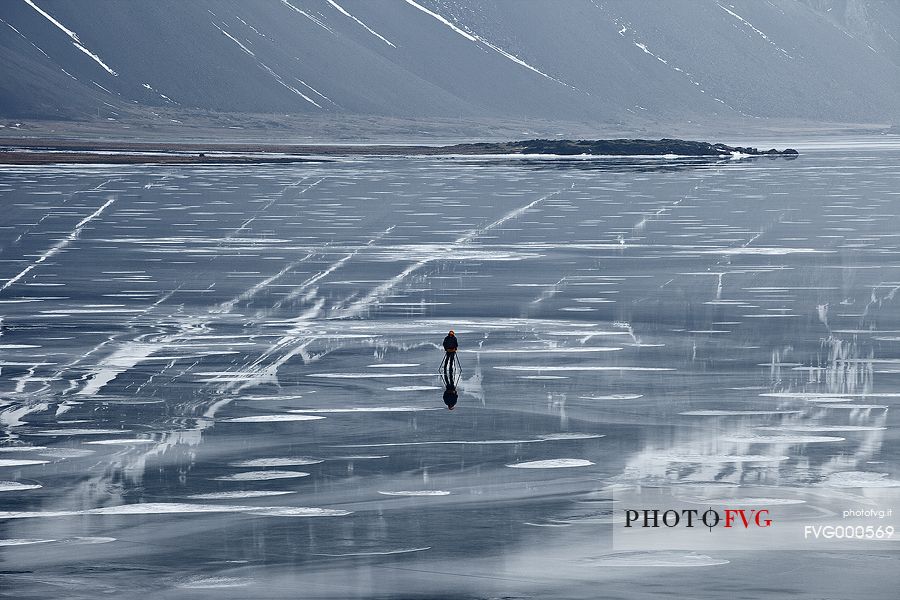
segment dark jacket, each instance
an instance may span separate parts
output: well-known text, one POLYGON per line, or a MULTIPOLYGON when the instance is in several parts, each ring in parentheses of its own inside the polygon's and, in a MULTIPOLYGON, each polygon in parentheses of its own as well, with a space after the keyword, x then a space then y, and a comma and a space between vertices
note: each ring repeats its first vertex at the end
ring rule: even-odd
POLYGON ((447 352, 451 352, 456 350, 458 346, 458 342, 456 336, 447 335, 443 341, 443 347, 447 352))

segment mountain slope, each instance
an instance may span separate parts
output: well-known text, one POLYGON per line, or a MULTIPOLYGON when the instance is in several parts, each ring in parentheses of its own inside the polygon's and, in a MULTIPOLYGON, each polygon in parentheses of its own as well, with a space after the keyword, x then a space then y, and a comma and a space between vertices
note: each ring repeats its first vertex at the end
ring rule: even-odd
POLYGON ((114 0, 6 0, 0 8, 0 117, 12 118, 88 119, 208 113, 267 113, 449 119, 504 118, 620 123, 643 118, 672 122, 706 118, 769 118, 853 122, 888 122, 900 118, 899 3, 856 0, 674 2, 584 0, 535 2, 463 0, 216 0, 129 2, 114 0))

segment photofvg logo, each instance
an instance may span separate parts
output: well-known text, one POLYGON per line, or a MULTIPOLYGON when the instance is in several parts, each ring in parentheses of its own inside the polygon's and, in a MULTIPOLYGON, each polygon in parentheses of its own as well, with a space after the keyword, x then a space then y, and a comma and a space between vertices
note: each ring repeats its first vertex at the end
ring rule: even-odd
POLYGON ((776 488, 749 486, 630 486, 622 485, 612 490, 613 507, 609 524, 614 548, 619 551, 644 551, 688 548, 697 551, 826 548, 854 549, 884 548, 884 543, 897 539, 900 523, 895 516, 900 514, 900 487, 869 490, 857 500, 848 491, 835 496, 827 488, 776 488))
POLYGON ((727 508, 718 510, 711 507, 704 511, 693 509, 624 509, 625 517, 625 527, 658 528, 662 527, 673 528, 682 527, 689 528, 702 527, 711 531, 715 528, 734 529, 769 528, 773 523, 769 509, 727 508))

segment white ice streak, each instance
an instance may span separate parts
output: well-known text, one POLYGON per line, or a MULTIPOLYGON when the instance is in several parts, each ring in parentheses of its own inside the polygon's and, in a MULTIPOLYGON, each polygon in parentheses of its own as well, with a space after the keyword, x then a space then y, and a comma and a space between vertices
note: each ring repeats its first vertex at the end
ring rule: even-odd
POLYGON ((0 539, 0 547, 10 546, 31 545, 35 544, 50 543, 58 540, 53 539, 13 539, 0 539))
POLYGON ((99 392, 102 388, 115 379, 118 375, 131 369, 141 362, 147 359, 155 352, 162 348, 162 344, 150 343, 133 343, 121 347, 102 360, 90 377, 86 384, 78 391, 77 395, 93 396, 99 392))
POLYGON ((29 466, 46 464, 50 461, 43 460, 23 459, 0 459, 0 467, 10 467, 29 466))
POLYGON ((771 415, 794 414, 799 414, 803 411, 796 410, 796 411, 787 410, 783 411, 774 410, 770 411, 762 410, 694 410, 692 411, 684 411, 679 413, 680 415, 691 416, 754 416, 771 415))
POLYGON ((386 391, 404 392, 427 391, 441 389, 437 386, 426 386, 422 385, 418 386, 412 385, 414 386, 394 386, 386 388, 386 391))
POLYGON ((728 564, 728 560, 711 557, 707 555, 693 553, 684 553, 684 551, 632 551, 606 555, 595 558, 586 559, 583 563, 585 566, 600 567, 693 567, 712 566, 728 564))
POLYGON ((440 410, 440 407, 424 407, 402 406, 388 406, 386 407, 364 407, 342 408, 334 408, 328 409, 324 408, 314 409, 293 409, 288 412, 301 414, 308 413, 361 413, 384 412, 413 412, 435 410, 440 410))
POLYGON ((122 439, 113 439, 89 441, 83 443, 93 445, 134 445, 153 444, 157 443, 156 440, 144 438, 124 438, 122 439))
POLYGON ((774 247, 737 247, 735 248, 727 248, 703 250, 697 250, 679 251, 683 253, 714 254, 715 255, 753 255, 778 256, 792 254, 810 254, 833 253, 837 251, 833 250, 806 248, 774 247))
POLYGON ((840 442, 846 439, 842 437, 830 436, 780 435, 773 436, 759 435, 735 435, 731 436, 723 436, 721 439, 728 442, 751 444, 776 444, 793 445, 811 443, 817 443, 840 442))
POLYGON ((232 462, 230 466, 241 467, 278 467, 289 466, 310 465, 324 462, 323 459, 308 457, 278 457, 276 458, 265 458, 251 459, 240 461, 232 462))
POLYGON ((675 368, 663 367, 616 366, 537 366, 511 365, 509 366, 494 366, 493 368, 500 370, 517 371, 539 371, 558 372, 581 371, 631 371, 648 372, 675 371, 675 368))
POLYGON ((29 484, 12 481, 0 481, 0 492, 19 491, 23 491, 37 489, 41 488, 42 486, 38 484, 29 484))
POLYGON ((379 491, 378 493, 383 495, 394 496, 443 496, 450 495, 452 492, 441 490, 410 490, 408 491, 379 491))
POLYGON ((32 0, 24 0, 24 2, 33 8, 55 26, 62 31, 71 39, 74 46, 89 57, 98 64, 111 75, 118 76, 117 72, 112 69, 95 53, 91 51, 82 44, 77 34, 66 27, 48 13, 35 4, 32 0))
POLYGON ((710 463, 731 463, 754 462, 778 462, 787 460, 791 457, 785 456, 753 455, 713 455, 687 454, 679 455, 672 454, 668 455, 660 455, 654 458, 659 461, 678 463, 695 463, 699 464, 710 463))
POLYGON ((881 426, 843 425, 828 426, 824 425, 800 424, 794 425, 758 427, 758 429, 772 431, 812 432, 844 432, 867 431, 880 431, 888 428, 881 426))
POLYGON ((334 379, 345 379, 400 378, 437 377, 437 373, 386 373, 370 372, 368 373, 314 373, 306 374, 307 377, 312 377, 334 379))
POLYGON ((339 445, 333 447, 348 448, 383 447, 429 445, 498 445, 532 443, 555 441, 594 439, 605 437, 605 434, 594 434, 576 433, 567 433, 547 434, 528 439, 500 439, 478 440, 457 440, 379 443, 365 444, 339 445))
POLYGON ((0 519, 54 517, 85 515, 132 515, 165 514, 222 513, 239 512, 276 516, 344 516, 352 513, 345 510, 316 508, 310 507, 268 507, 182 503, 156 502, 158 503, 137 503, 82 510, 42 511, 0 511, 0 519))
POLYGON ((820 485, 828 487, 857 488, 885 488, 900 487, 900 481, 887 478, 889 473, 882 473, 858 471, 844 471, 830 474, 820 485))
POLYGON ((773 498, 751 497, 740 497, 732 498, 726 497, 724 498, 710 498, 684 499, 687 503, 714 506, 757 506, 780 505, 792 505, 805 504, 806 500, 791 498, 773 498))
POLYGON ((459 27, 441 15, 424 7, 413 0, 405 0, 406 3, 432 17, 466 39, 473 42, 483 45, 500 54, 511 61, 532 71, 545 78, 570 88, 578 90, 577 88, 538 69, 513 54, 475 34, 465 30, 459 27))
POLYGON ((390 41, 372 29, 362 21, 347 11, 336 2, 333 0, 326 0, 328 3, 344 15, 350 18, 356 22, 370 33, 388 45, 396 48, 395 44, 390 41))
POLYGON ((31 271, 42 263, 53 257, 77 239, 84 226, 102 214, 115 200, 115 198, 111 198, 92 213, 80 221, 68 235, 38 257, 36 261, 8 280, 0 288, 0 292, 5 290, 20 280, 31 271))
POLYGON ((342 553, 337 554, 331 553, 315 553, 314 556, 339 557, 372 556, 379 556, 401 554, 416 552, 426 551, 431 549, 431 547, 418 547, 416 548, 404 548, 392 550, 360 552, 342 553))
POLYGON ((194 577, 182 583, 177 584, 177 587, 188 589, 216 589, 240 587, 250 586, 254 583, 252 579, 246 579, 230 577, 194 577))
MULTIPOLYGON (((121 433, 130 433, 130 430, 124 429, 99 429, 77 428, 71 428, 67 429, 54 429, 42 430, 30 435, 49 436, 68 436, 91 435, 107 435, 121 433)), ((47 450, 55 450, 51 448, 47 450)))
POLYGON ((305 421, 324 419, 325 417, 311 415, 295 414, 279 414, 277 415, 263 415, 231 418, 223 420, 226 422, 235 423, 261 423, 282 422, 305 421))
MULTIPOLYGON (((452 242, 449 248, 445 246, 440 254, 436 254, 419 260, 410 265, 399 274, 379 285, 366 296, 355 302, 343 311, 342 317, 347 318, 357 317, 410 275, 433 261, 452 253, 453 250, 462 245, 468 244, 479 236, 502 225, 507 222, 518 217, 531 208, 559 194, 562 190, 559 190, 543 196, 523 206, 513 210, 486 226, 471 230, 452 242)), ((428 13, 427 9, 421 8, 428 13)))
POLYGON ((307 477, 310 473, 295 471, 271 470, 269 471, 256 471, 239 473, 214 477, 213 480, 220 481, 260 481, 282 479, 289 479, 307 477))
POLYGON ((581 459, 562 458, 564 459, 552 459, 532 461, 523 462, 505 465, 508 467, 516 468, 533 469, 565 468, 588 466, 595 464, 589 460, 581 459))
POLYGON ((251 498, 286 495, 296 493, 292 491, 260 490, 252 490, 250 491, 216 492, 190 495, 186 498, 198 500, 218 500, 251 498))

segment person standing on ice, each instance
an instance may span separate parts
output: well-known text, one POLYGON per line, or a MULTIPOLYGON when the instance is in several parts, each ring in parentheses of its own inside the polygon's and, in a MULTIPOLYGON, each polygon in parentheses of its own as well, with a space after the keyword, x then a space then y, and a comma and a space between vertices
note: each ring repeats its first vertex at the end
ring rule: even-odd
POLYGON ((453 373, 454 363, 456 359, 456 353, 458 346, 458 341, 453 330, 450 330, 448 334, 444 339, 442 344, 445 351, 445 356, 441 366, 442 369, 445 373, 449 371, 449 380, 453 382, 453 373))
POLYGON ((454 370, 454 363, 456 360, 456 353, 458 346, 458 341, 453 330, 450 330, 448 334, 444 339, 442 344, 445 351, 445 356, 441 365, 441 374, 445 387, 443 399, 449 410, 453 410, 458 400, 458 393, 455 386, 454 370))

